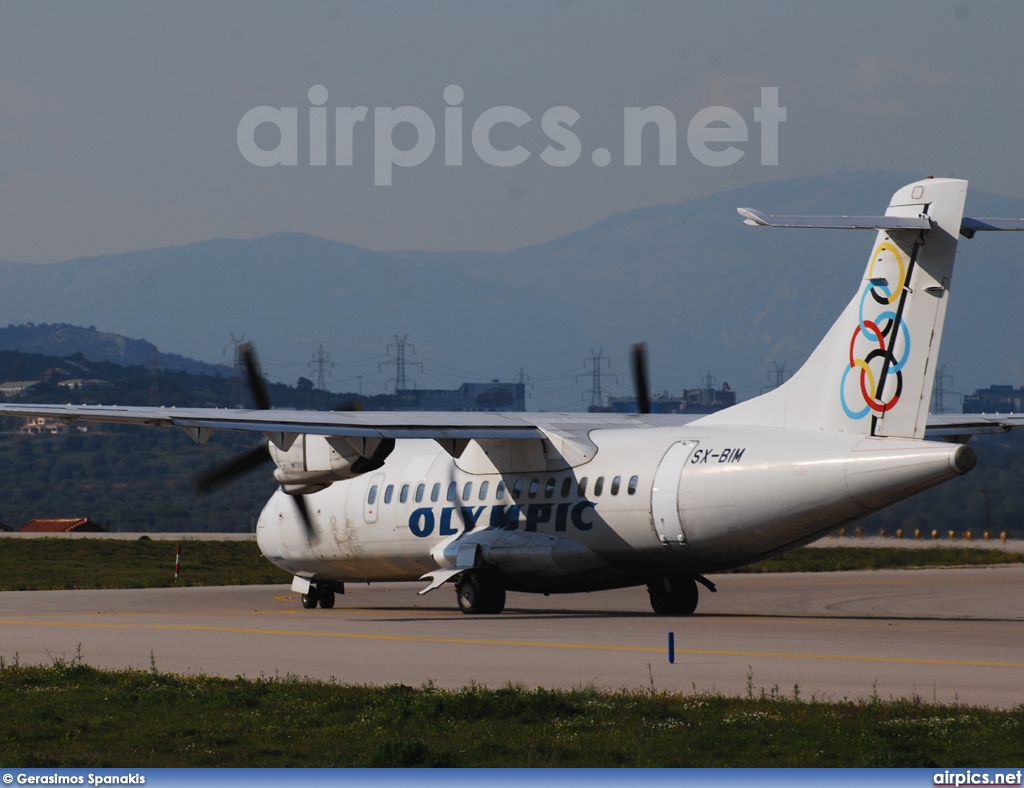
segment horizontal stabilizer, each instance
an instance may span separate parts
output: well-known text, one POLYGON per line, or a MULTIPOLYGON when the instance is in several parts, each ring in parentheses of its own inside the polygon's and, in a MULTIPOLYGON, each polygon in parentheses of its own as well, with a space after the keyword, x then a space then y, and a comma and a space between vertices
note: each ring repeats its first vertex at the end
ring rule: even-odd
MULTIPOLYGON (((746 224, 752 226, 791 228, 824 229, 920 230, 931 230, 931 222, 926 216, 912 217, 883 216, 809 215, 772 215, 748 208, 736 208, 746 224)), ((979 218, 963 217, 959 233, 971 240, 978 231, 1024 231, 1024 218, 979 218)))
POLYGON ((978 218, 964 217, 961 224, 960 233, 969 239, 973 238, 975 233, 979 231, 1024 231, 1024 218, 978 218))
POLYGON ((956 438, 965 443, 969 436, 977 434, 999 434, 1018 429, 1024 429, 1024 414, 1019 413, 995 414, 930 414, 927 421, 926 438, 956 438))
POLYGON ((768 215, 750 208, 737 208, 738 213, 743 217, 744 223, 753 226, 796 228, 898 230, 930 230, 932 225, 927 216, 908 217, 888 216, 800 216, 796 215, 786 216, 768 215))

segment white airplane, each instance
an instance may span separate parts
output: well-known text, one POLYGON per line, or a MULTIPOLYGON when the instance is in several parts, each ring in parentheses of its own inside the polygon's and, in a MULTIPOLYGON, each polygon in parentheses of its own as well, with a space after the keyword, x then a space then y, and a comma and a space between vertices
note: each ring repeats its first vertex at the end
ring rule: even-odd
POLYGON ((926 178, 897 190, 883 216, 782 217, 739 208, 746 223, 763 226, 873 229, 878 231, 859 289, 805 364, 787 383, 761 396, 706 416, 649 415, 642 348, 633 348, 640 414, 318 412, 272 411, 251 348, 243 354, 257 410, 83 406, 0 405, 0 414, 181 427, 200 445, 218 428, 261 433, 266 443, 228 466, 198 478, 198 488, 208 488, 268 459, 280 488, 265 506, 257 524, 258 547, 271 562, 289 572, 305 607, 331 608, 347 582, 430 581, 420 594, 452 582, 464 613, 500 613, 509 590, 550 594, 646 585, 655 613, 687 615, 696 609, 699 584, 716 591, 706 575, 778 555, 975 467, 976 455, 964 442, 970 434, 1024 427, 1024 416, 927 416, 958 238, 986 230, 1023 230, 1024 219, 964 219, 966 180, 926 178))

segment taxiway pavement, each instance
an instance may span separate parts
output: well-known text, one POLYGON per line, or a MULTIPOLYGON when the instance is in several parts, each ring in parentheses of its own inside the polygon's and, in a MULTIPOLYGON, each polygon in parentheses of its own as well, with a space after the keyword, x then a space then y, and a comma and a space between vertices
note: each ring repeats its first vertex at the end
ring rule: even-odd
POLYGON ((919 697, 924 700, 1010 707, 1024 703, 1024 566, 806 574, 731 575, 715 577, 719 593, 702 592, 697 615, 670 619, 651 614, 645 589, 547 597, 509 593, 506 611, 499 616, 466 616, 458 612, 451 586, 418 597, 418 584, 350 585, 333 610, 304 610, 286 585, 146 590, 0 592, 0 658, 34 664, 75 657, 79 647, 86 664, 107 668, 157 668, 166 672, 276 677, 299 676, 349 683, 465 686, 473 682, 496 688, 508 684, 566 688, 593 685, 607 689, 649 689, 741 695, 765 692, 833 699, 919 697), (667 662, 667 634, 675 637, 675 664, 667 662))

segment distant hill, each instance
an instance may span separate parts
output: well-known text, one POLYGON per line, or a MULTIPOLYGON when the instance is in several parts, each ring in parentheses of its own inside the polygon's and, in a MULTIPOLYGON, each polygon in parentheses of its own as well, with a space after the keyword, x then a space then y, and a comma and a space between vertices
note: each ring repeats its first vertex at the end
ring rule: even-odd
POLYGON ((29 324, 9 326, 0 329, 0 350, 12 350, 58 357, 65 357, 79 354, 89 361, 105 361, 124 366, 145 366, 149 368, 179 370, 195 374, 216 375, 220 370, 216 366, 172 353, 161 353, 155 345, 143 339, 133 339, 109 332, 98 331, 93 325, 87 328, 65 324, 29 324))
MULTIPOLYGON (((395 335, 407 334, 423 367, 408 370, 420 388, 454 388, 464 380, 508 379, 523 369, 533 384, 530 409, 582 409, 588 384, 583 358, 602 347, 619 379, 604 379, 620 393, 629 391, 627 349, 635 340, 649 342, 654 390, 694 387, 709 370, 745 398, 757 394, 777 362, 796 370, 851 296, 870 252, 871 233, 757 229, 743 226, 734 208, 745 205, 775 213, 871 213, 883 211, 895 189, 918 176, 888 172, 840 172, 828 175, 756 184, 705 198, 617 214, 563 238, 505 253, 380 252, 294 233, 278 233, 254 240, 222 240, 44 265, 0 263, 0 314, 13 323, 75 323, 126 336, 145 337, 163 351, 221 363, 233 332, 257 341, 267 374, 284 383, 310 373, 309 361, 321 343, 335 364, 333 386, 380 391, 396 371, 385 349, 395 335)), ((1008 233, 962 240, 940 361, 960 391, 998 383, 1024 384, 1024 356, 1016 345, 1024 280, 1024 237, 1008 233)), ((1024 201, 970 191, 967 209, 979 215, 1024 216, 1024 201)))

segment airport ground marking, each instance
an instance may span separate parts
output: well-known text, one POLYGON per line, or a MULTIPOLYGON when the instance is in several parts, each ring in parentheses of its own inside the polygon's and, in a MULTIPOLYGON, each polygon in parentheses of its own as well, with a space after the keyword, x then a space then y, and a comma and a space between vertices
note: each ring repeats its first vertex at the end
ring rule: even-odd
MULTIPOLYGON (((187 625, 159 624, 137 625, 93 622, 37 621, 22 619, 0 619, 0 626, 43 626, 94 629, 115 629, 180 631, 300 637, 448 644, 628 652, 643 653, 664 653, 664 647, 512 640, 473 638, 454 638, 338 632, 187 625)), ((768 658, 865 662, 901 664, 1024 669, 1024 663, 869 656, 865 655, 841 655, 708 649, 677 649, 676 655, 707 656, 734 656, 748 658, 768 658)))

